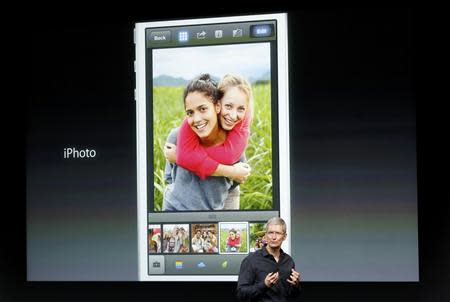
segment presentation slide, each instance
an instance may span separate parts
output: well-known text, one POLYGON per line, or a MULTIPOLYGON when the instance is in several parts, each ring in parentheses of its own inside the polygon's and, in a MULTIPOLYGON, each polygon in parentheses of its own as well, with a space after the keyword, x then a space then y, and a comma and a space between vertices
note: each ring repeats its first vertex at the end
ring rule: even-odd
MULTIPOLYGON (((412 75, 412 16, 408 10, 306 10, 224 11, 205 13, 162 12, 116 21, 102 18, 82 21, 53 22, 40 20, 29 38, 31 96, 26 104, 26 174, 23 233, 24 280, 26 284, 86 282, 96 288, 96 281, 121 281, 151 289, 158 298, 167 290, 175 297, 194 300, 202 289, 217 296, 218 301, 233 301, 240 265, 245 257, 265 247, 265 224, 271 217, 281 217, 287 222, 287 237, 281 246, 294 260, 305 286, 373 283, 420 284, 427 272, 422 258, 433 245, 424 245, 422 207, 429 207, 433 200, 420 201, 421 172, 418 113, 412 75)), ((430 220, 427 231, 440 230, 435 220, 430 220)))

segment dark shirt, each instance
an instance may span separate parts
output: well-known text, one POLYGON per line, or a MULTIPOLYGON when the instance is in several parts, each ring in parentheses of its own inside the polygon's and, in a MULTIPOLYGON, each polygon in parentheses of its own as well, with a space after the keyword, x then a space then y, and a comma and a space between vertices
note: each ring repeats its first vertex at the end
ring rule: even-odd
POLYGON ((286 281, 290 276, 292 267, 295 269, 295 264, 292 258, 281 250, 278 263, 265 247, 250 254, 242 261, 238 280, 237 291, 237 297, 241 300, 259 301, 257 302, 272 301, 282 302, 285 301, 295 301, 299 295, 300 289, 300 285, 294 286, 286 281), (280 273, 278 282, 271 287, 267 287, 264 282, 267 275, 271 272, 277 271, 280 273))

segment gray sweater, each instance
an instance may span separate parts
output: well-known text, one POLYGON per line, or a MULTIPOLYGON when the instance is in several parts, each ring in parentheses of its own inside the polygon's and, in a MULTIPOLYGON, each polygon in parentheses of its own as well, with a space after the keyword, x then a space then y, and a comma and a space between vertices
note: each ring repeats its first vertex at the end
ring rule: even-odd
MULTIPOLYGON (((169 183, 165 190, 164 195, 163 211, 188 211, 211 210, 221 210, 224 206, 223 202, 227 198, 229 190, 234 188, 233 181, 225 177, 221 177, 211 176, 203 180, 193 173, 177 165, 166 162, 165 171, 165 180, 169 183)), ((172 129, 166 141, 176 145, 179 128, 172 129)))

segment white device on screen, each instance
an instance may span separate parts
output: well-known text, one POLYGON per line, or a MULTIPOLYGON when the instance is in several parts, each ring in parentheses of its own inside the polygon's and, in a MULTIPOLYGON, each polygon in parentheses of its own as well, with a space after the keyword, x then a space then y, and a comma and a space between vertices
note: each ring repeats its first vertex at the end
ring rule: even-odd
MULTIPOLYGON (((136 23, 134 33, 136 53, 135 67, 136 79, 137 177, 138 240, 139 280, 146 281, 236 281, 242 259, 260 247, 264 222, 274 216, 280 216, 286 221, 288 237, 283 244, 283 249, 290 254, 290 181, 289 148, 289 109, 287 14, 265 14, 136 23), (198 144, 204 148, 202 133, 210 126, 226 134, 225 145, 239 125, 244 124, 243 117, 249 110, 252 114, 249 138, 241 157, 251 168, 251 172, 244 183, 238 184, 222 176, 199 177, 196 171, 167 161, 163 151, 165 140, 175 139, 177 143, 180 137, 171 128, 179 127, 187 119, 187 129, 198 136, 198 144), (253 97, 252 101, 247 97, 245 104, 233 111, 235 100, 225 84, 223 99, 218 102, 216 114, 202 124, 194 125, 185 112, 191 103, 184 98, 183 93, 189 82, 196 79, 201 74, 208 74, 210 83, 221 85, 230 74, 244 80, 250 87, 253 97), (226 123, 236 122, 228 129, 226 123), (190 182, 183 181, 182 177, 189 177, 190 182)), ((208 153, 214 161, 219 161, 208 153)))

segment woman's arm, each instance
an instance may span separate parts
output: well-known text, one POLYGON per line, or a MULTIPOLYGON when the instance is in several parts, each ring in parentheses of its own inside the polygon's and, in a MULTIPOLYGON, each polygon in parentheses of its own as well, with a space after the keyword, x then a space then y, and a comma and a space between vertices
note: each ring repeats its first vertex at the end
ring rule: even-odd
MULTIPOLYGON (((251 120, 251 114, 248 112, 242 121, 237 124, 228 134, 224 143, 220 145, 206 148, 201 145, 197 136, 189 126, 186 120, 182 123, 177 141, 176 156, 176 163, 180 166, 196 174, 202 179, 212 175, 217 176, 229 176, 222 173, 222 169, 217 170, 219 164, 230 166, 237 162, 247 146, 249 134, 249 127, 251 120)), ((236 174, 240 171, 234 171, 231 174, 236 174)), ((230 170, 224 172, 230 174, 230 170)))
POLYGON ((170 152, 170 148, 175 148, 176 139, 177 137, 176 133, 176 129, 172 129, 169 134, 166 140, 166 142, 164 148, 164 154, 166 158, 166 161, 164 171, 164 178, 167 183, 173 183, 174 179, 173 178, 173 165, 175 162, 175 160, 172 160, 168 158, 167 151, 168 149, 170 152))
MULTIPOLYGON (((219 164, 216 169, 211 176, 222 176, 227 177, 237 182, 242 183, 246 180, 246 178, 250 175, 251 169, 249 165, 243 162, 238 162, 232 166, 219 164)), ((176 163, 176 145, 166 142, 164 148, 164 153, 166 160, 172 164, 176 163)))
POLYGON ((201 145, 197 135, 193 131, 188 124, 186 118, 182 124, 177 138, 176 159, 176 164, 194 173, 203 179, 213 174, 219 164, 216 160, 211 159, 206 152, 205 148, 201 145))
POLYGON ((238 162, 232 166, 219 164, 216 169, 212 175, 213 176, 222 176, 227 177, 231 179, 240 183, 243 183, 247 178, 250 174, 251 170, 250 166, 247 164, 242 162, 238 162))
MULTIPOLYGON (((251 169, 249 165, 243 162, 239 162, 231 166, 227 165, 219 164, 216 169, 211 176, 222 176, 227 177, 237 182, 242 183, 246 180, 246 178, 250 175, 251 169)), ((166 142, 164 148, 164 153, 166 160, 172 164, 176 162, 176 145, 166 142)))
POLYGON ((175 164, 176 162, 176 145, 172 143, 166 142, 164 146, 164 150, 163 150, 166 160, 170 162, 171 164, 175 164))

